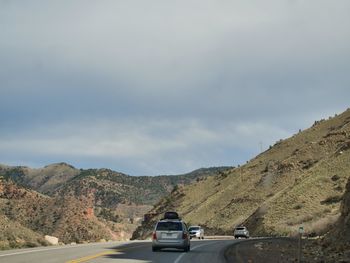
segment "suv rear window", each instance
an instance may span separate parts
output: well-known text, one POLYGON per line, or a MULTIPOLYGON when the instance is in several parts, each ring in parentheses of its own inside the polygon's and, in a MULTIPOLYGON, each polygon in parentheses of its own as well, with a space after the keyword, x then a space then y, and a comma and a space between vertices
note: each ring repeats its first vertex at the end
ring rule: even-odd
POLYGON ((157 225, 156 230, 159 231, 182 231, 182 224, 179 222, 159 222, 157 225))
POLYGON ((237 227, 236 230, 245 230, 245 227, 237 227))

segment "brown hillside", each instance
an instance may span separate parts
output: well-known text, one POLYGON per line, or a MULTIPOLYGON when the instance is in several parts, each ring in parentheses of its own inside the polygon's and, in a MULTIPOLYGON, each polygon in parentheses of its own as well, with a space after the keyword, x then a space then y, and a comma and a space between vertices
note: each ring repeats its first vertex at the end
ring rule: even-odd
POLYGON ((340 240, 344 240, 347 244, 347 247, 350 248, 350 176, 346 187, 346 191, 343 197, 343 199, 341 207, 341 216, 338 223, 339 223, 339 231, 337 236, 339 237, 337 239, 338 241, 340 236, 340 240))
POLYGON ((350 177, 346 186, 346 190, 342 200, 341 207, 341 215, 334 227, 330 229, 321 243, 321 248, 322 254, 326 257, 328 262, 332 261, 332 259, 337 259, 338 262, 350 262, 350 177))
POLYGON ((233 227, 243 223, 248 225, 253 235, 289 235, 295 233, 302 223, 308 234, 319 234, 326 230, 328 225, 335 222, 340 214, 340 203, 350 171, 350 109, 342 114, 329 119, 315 122, 312 127, 295 135, 288 139, 279 141, 271 148, 250 161, 245 165, 195 183, 173 192, 171 196, 160 201, 150 213, 149 220, 133 234, 135 238, 148 236, 156 219, 166 210, 177 210, 188 223, 204 225, 209 232, 224 233, 232 233, 233 227))
POLYGON ((0 165, 0 174, 7 174, 16 182, 42 193, 47 194, 51 194, 61 185, 76 176, 81 172, 72 166, 65 163, 57 163, 40 168, 36 169, 22 166, 17 167, 13 167, 4 165, 0 165))
POLYGON ((329 228, 328 232, 322 237, 318 239, 313 240, 309 240, 305 243, 303 251, 304 251, 304 258, 305 262, 350 262, 350 176, 348 182, 346 186, 346 190, 342 198, 341 207, 341 214, 337 222, 329 228))
POLYGON ((0 250, 3 249, 14 248, 29 247, 41 245, 45 245, 46 243, 43 238, 43 236, 24 226, 20 223, 11 219, 9 216, 11 212, 10 211, 12 208, 12 202, 8 199, 22 199, 28 195, 28 199, 34 198, 32 199, 35 200, 35 195, 32 196, 32 193, 24 189, 21 189, 15 186, 14 184, 6 182, 0 177, 0 243, 0 250))
POLYGON ((34 246, 40 244, 44 244, 43 235, 52 235, 58 237, 61 242, 67 243, 72 242, 95 241, 102 239, 109 239, 113 238, 113 232, 96 218, 93 212, 91 201, 88 197, 81 200, 68 196, 60 198, 52 198, 33 191, 22 188, 10 181, 0 178, 0 219, 2 231, 1 230, 0 239, 1 248, 30 246, 34 246))
MULTIPOLYGON (((217 168, 199 169, 188 174, 173 176, 131 176, 105 169, 78 170, 66 163, 59 163, 36 169, 20 166, 21 167, 0 166, 0 174, 3 186, 0 190, 0 196, 3 200, 0 204, 0 215, 5 216, 8 222, 17 224, 41 237, 46 234, 55 236, 65 243, 74 242, 95 241, 103 239, 128 240, 142 220, 144 214, 150 210, 155 202, 168 193, 178 184, 183 185, 217 173, 228 168, 223 167, 217 168)), ((12 242, 9 246, 16 246, 12 242)))

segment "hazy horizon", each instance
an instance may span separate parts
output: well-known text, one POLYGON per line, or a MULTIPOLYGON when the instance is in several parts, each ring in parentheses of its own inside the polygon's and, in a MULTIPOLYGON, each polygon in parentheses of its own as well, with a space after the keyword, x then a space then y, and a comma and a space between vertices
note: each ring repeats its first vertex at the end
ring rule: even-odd
POLYGON ((0 163, 40 167, 53 163, 65 162, 79 168, 106 168, 132 175, 182 174, 202 167, 233 166, 244 163, 278 141, 311 126, 314 121, 341 113, 349 107, 350 60, 350 1, 341 0, 336 2, 310 0, 226 1, 135 1, 36 1, 0 0, 0 163))

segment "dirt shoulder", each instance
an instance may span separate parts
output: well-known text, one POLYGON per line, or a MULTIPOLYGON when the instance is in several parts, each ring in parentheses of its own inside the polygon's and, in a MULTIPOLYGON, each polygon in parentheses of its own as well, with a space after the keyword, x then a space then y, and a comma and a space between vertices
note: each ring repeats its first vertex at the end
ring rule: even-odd
POLYGON ((225 257, 227 262, 231 262, 240 263, 240 262, 249 263, 282 262, 297 262, 298 252, 298 242, 296 239, 288 238, 268 238, 264 239, 254 239, 246 240, 237 243, 229 247, 225 252, 225 257))

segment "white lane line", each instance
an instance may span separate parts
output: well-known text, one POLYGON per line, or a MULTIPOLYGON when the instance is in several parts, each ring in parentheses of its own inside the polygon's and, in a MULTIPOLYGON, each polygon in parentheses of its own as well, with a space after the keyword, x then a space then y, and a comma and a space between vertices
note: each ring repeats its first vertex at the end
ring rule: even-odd
MULTIPOLYGON (((218 241, 216 242, 211 243, 213 242, 211 242, 195 246, 193 249, 190 250, 194 250, 200 247, 207 246, 205 245, 210 245, 220 242, 218 241)), ((183 256, 187 255, 188 251, 187 253, 185 252, 181 254, 174 262, 175 263, 179 263, 183 256)))
POLYGON ((70 248, 78 248, 77 247, 72 247, 74 246, 70 247, 66 247, 52 248, 41 249, 39 251, 38 249, 34 250, 29 250, 17 252, 6 254, 4 254, 0 255, 0 257, 2 257, 16 255, 31 253, 38 252, 54 250, 70 248))
MULTIPOLYGON (((97 243, 97 244, 76 245, 68 246, 57 247, 38 249, 28 250, 16 252, 5 254, 0 254, 0 257, 11 256, 24 254, 31 253, 48 251, 53 250, 65 249, 78 248, 88 246, 101 245, 101 243, 97 243)), ((132 242, 128 242, 117 245, 120 246, 127 244, 129 244, 132 242)), ((108 243, 104 243, 107 245, 108 245, 108 243)))

